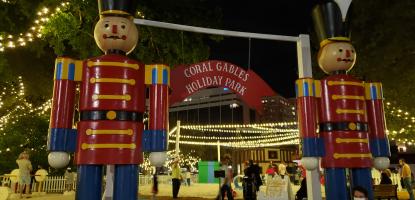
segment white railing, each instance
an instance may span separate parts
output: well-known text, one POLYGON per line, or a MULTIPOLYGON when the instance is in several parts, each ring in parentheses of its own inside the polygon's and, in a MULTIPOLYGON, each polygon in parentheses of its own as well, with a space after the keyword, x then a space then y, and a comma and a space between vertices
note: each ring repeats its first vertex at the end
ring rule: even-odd
MULTIPOLYGON (((31 187, 31 191, 34 192, 58 193, 64 193, 66 185, 66 180, 64 176, 47 176, 46 180, 42 182, 34 182, 31 187)), ((10 188, 12 192, 18 192, 18 183, 11 181, 10 176, 0 176, 0 181, 1 186, 10 188)), ((153 182, 153 177, 149 175, 140 175, 138 182, 140 186, 152 184, 153 182)), ((158 184, 171 184, 171 176, 167 175, 158 175, 158 184)), ((191 180, 192 183, 198 183, 198 175, 192 175, 191 180)), ((76 190, 76 176, 72 186, 72 190, 76 190)))

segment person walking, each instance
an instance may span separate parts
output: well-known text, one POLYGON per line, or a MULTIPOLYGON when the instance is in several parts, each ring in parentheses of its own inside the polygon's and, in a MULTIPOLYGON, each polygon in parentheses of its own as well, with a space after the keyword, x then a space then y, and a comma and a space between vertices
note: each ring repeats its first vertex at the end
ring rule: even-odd
POLYGON ((172 187, 173 199, 177 199, 178 193, 179 191, 182 178, 179 163, 179 158, 175 158, 172 163, 172 173, 171 178, 172 176, 172 187))
POLYGON ((66 181, 65 183, 65 187, 66 191, 70 192, 71 190, 72 192, 74 180, 74 175, 70 167, 69 166, 65 172, 64 176, 66 181))
POLYGON ((25 193, 28 194, 29 192, 29 188, 31 180, 30 173, 32 171, 32 167, 31 163, 29 159, 29 154, 25 151, 21 153, 16 161, 16 162, 19 168, 19 173, 20 173, 18 182, 19 184, 19 188, 20 198, 24 197, 23 196, 23 190, 25 190, 25 193))
POLYGON ((190 186, 191 182, 191 175, 190 168, 191 167, 187 166, 185 174, 185 177, 187 186, 190 186))
POLYGON ((404 185, 403 185, 407 190, 409 194, 410 198, 410 200, 414 200, 414 196, 412 188, 411 171, 410 167, 409 166, 405 161, 405 159, 401 158, 399 161, 399 163, 401 167, 401 178, 403 181, 404 185))
POLYGON ((233 194, 231 186, 233 173, 231 161, 232 161, 230 155, 226 154, 222 159, 221 168, 221 170, 225 172, 225 176, 224 177, 219 180, 221 180, 221 184, 220 193, 217 197, 216 199, 224 199, 226 195, 228 200, 233 200, 233 194))

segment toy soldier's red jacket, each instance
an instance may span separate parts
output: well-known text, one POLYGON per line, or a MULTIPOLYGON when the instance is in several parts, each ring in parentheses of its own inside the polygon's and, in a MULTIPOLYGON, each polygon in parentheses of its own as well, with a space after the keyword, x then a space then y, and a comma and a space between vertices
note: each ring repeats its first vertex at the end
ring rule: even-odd
POLYGON ((327 168, 364 168, 372 166, 372 157, 386 157, 390 156, 389 146, 385 131, 386 131, 383 108, 382 96, 382 92, 380 83, 365 83, 350 76, 343 74, 331 75, 320 81, 306 78, 297 80, 296 86, 297 94, 297 106, 299 110, 299 127, 302 138, 303 157, 322 157, 322 167, 327 168))

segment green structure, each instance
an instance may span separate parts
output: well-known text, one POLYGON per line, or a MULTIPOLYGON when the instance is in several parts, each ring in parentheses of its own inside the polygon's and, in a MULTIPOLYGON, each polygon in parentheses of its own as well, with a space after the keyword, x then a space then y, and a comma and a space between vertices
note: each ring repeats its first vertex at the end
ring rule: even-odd
POLYGON ((219 178, 214 178, 214 171, 219 169, 219 162, 215 161, 201 161, 198 163, 199 177, 199 183, 219 183, 219 178))

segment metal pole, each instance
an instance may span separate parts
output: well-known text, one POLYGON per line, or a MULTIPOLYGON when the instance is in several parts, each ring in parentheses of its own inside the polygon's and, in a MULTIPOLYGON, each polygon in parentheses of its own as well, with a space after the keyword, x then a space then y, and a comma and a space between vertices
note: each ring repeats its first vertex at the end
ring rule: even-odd
POLYGON ((271 40, 286 41, 293 42, 297 42, 298 38, 299 37, 291 36, 276 35, 268 34, 254 33, 224 30, 208 28, 199 27, 183 25, 170 23, 161 22, 136 18, 134 21, 135 24, 140 25, 156 27, 161 28, 171 29, 184 31, 202 33, 216 35, 229 36, 236 37, 251 38, 271 40))
POLYGON ((106 179, 105 190, 103 195, 102 200, 112 200, 113 198, 113 188, 114 172, 115 166, 113 165, 107 165, 106 168, 106 179))
POLYGON ((220 142, 218 139, 217 144, 217 157, 219 163, 220 161, 220 142))
MULTIPOLYGON (((312 78, 312 70, 309 35, 300 35, 297 44, 298 69, 299 74, 299 78, 312 78)), ((317 169, 311 170, 306 170, 307 192, 308 200, 322 200, 320 181, 320 177, 319 166, 317 169)))
POLYGON ((179 151, 180 151, 179 147, 180 129, 180 120, 178 120, 177 123, 176 137, 175 148, 175 155, 178 156, 179 156, 179 151))

